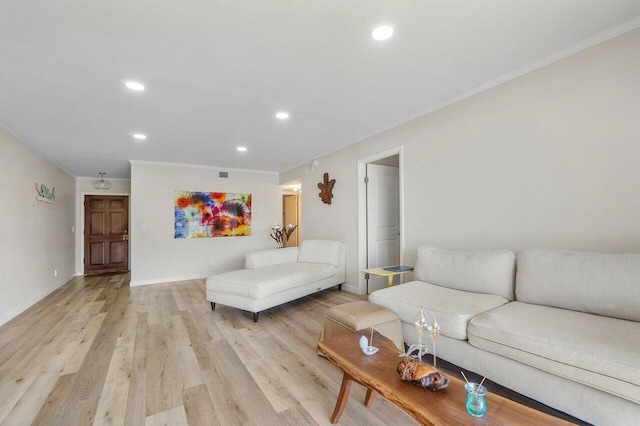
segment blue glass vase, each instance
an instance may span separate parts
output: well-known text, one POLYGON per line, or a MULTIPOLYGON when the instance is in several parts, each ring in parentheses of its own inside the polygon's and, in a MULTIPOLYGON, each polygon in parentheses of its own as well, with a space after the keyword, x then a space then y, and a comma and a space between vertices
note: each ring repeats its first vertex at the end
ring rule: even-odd
POLYGON ((485 414, 487 405, 486 404, 486 398, 487 390, 484 386, 480 386, 478 383, 466 383, 464 387, 466 392, 466 399, 465 403, 467 411, 471 416, 477 417, 481 417, 485 414))

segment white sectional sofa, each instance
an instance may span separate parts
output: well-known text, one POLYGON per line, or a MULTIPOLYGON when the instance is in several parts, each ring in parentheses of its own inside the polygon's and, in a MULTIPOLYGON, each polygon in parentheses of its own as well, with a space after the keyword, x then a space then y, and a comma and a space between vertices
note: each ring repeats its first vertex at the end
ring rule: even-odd
POLYGON ((525 250, 516 258, 515 253, 505 250, 483 251, 450 251, 424 246, 418 249, 414 275, 415 281, 373 292, 369 297, 369 301, 393 310, 401 317, 405 343, 417 343, 418 337, 414 326, 420 305, 434 313, 441 327, 441 334, 437 342, 437 356, 582 420, 599 425, 640 425, 640 255, 622 255, 543 250, 525 250))
POLYGON ((258 320, 259 312, 270 308, 334 286, 341 286, 345 281, 345 248, 343 242, 327 240, 304 240, 299 247, 284 248, 260 251, 249 253, 245 256, 245 269, 228 272, 209 277, 206 281, 206 299, 211 302, 211 306, 214 310, 216 303, 252 312, 254 321, 258 320))

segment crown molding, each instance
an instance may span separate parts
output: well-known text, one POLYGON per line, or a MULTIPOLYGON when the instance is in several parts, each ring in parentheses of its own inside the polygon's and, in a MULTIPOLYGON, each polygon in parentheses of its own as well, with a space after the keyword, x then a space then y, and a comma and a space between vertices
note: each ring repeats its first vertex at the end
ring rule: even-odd
POLYGON ((278 176, 280 172, 263 170, 230 168, 219 166, 198 165, 192 164, 181 163, 159 162, 140 160, 129 160, 130 164, 136 164, 152 166, 167 167, 175 167, 188 168, 201 169, 223 171, 227 171, 249 173, 270 174, 278 176))
MULTIPOLYGON (((474 88, 404 118, 396 121, 375 132, 359 140, 358 142, 366 140, 399 126, 461 101, 465 99, 512 80, 548 65, 573 55, 636 29, 640 28, 640 16, 633 19, 608 29, 604 31, 530 63, 514 70, 494 79, 488 81, 474 88)), ((343 147, 337 149, 341 149, 351 144, 347 144, 343 147)))

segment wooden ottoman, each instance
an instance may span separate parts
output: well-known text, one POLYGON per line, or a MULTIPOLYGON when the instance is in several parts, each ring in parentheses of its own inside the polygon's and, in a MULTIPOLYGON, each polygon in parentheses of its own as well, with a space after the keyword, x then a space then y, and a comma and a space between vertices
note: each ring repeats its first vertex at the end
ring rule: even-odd
POLYGON ((320 338, 320 341, 336 336, 350 333, 354 331, 368 329, 372 327, 381 334, 390 339, 397 346, 400 351, 404 352, 404 344, 401 324, 399 316, 390 310, 381 306, 365 301, 358 301, 335 306, 327 310, 324 315, 320 338))

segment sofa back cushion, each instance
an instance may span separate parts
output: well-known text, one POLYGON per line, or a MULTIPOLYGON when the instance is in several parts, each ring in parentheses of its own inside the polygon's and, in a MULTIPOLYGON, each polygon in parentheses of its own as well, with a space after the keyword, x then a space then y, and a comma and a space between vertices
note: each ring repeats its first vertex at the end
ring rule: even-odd
POLYGON ((303 240, 299 247, 298 258, 298 262, 319 263, 331 264, 337 267, 344 263, 344 259, 343 243, 338 241, 328 240, 303 240))
POLYGON ((414 274, 415 279, 440 286, 459 290, 499 295, 510 301, 514 300, 515 253, 507 250, 450 251, 427 246, 420 246, 417 251, 417 259, 414 274))
POLYGON ((252 269, 259 268, 281 264, 293 263, 297 262, 298 254, 298 247, 288 247, 290 248, 271 249, 247 253, 245 256, 245 269, 252 269))
POLYGON ((606 254, 548 250, 527 250, 519 255, 516 282, 516 297, 518 301, 567 309, 640 322, 640 254, 606 254))

